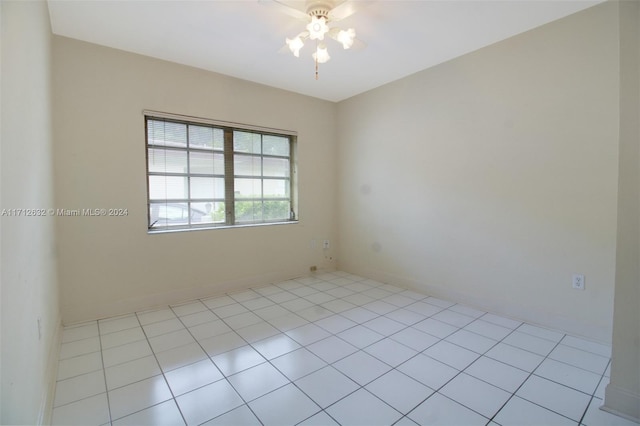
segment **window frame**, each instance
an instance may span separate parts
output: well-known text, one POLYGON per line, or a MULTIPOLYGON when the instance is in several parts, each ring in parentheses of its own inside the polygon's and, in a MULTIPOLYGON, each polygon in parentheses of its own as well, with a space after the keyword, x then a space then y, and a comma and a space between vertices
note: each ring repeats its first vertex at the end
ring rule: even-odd
POLYGON ((297 188, 297 133, 292 131, 255 126, 146 110, 143 113, 145 137, 145 155, 147 206, 147 233, 177 232, 210 229, 221 229, 298 223, 297 188), (235 180, 248 177, 243 175, 236 175, 234 169, 234 160, 236 155, 260 158, 260 174, 250 177, 259 180, 262 189, 266 180, 284 180, 289 197, 266 197, 263 191, 259 197, 244 197, 238 198, 235 192, 235 180), (263 219, 238 221, 236 217, 236 205, 238 201, 258 201, 264 210, 265 201, 288 201, 290 214, 288 218, 268 220, 263 219), (186 125, 185 147, 150 144, 149 121, 160 121, 186 125), (186 172, 151 171, 149 157, 151 149, 185 152, 187 167, 186 172), (186 178, 186 197, 157 199, 151 199, 151 180, 152 176, 181 177, 186 178), (223 151, 214 146, 210 149, 206 148, 193 148, 189 139, 189 125, 223 130, 223 151), (191 188, 191 181, 193 177, 223 178, 224 192, 224 200, 219 197, 201 198, 194 197, 191 188), (210 153, 218 155, 223 154, 224 174, 192 172, 190 164, 192 153, 210 153), (156 205, 159 211, 162 205, 167 210, 175 204, 186 210, 186 224, 153 226, 159 221, 152 222, 152 207, 156 205), (219 222, 193 223, 193 204, 211 203, 215 209, 216 203, 224 202, 224 220, 219 222), (236 132, 248 133, 260 135, 260 153, 244 153, 234 149, 234 136, 236 132), (265 136, 272 136, 288 139, 289 156, 282 155, 264 154, 263 149, 263 140, 265 136), (287 159, 289 163, 288 176, 267 176, 263 167, 264 158, 287 159))

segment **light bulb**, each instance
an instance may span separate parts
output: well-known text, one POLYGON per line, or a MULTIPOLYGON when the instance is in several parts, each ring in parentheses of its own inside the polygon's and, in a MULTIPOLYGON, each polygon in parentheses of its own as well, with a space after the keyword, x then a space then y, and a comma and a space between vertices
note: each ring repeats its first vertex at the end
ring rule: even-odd
POLYGON ((325 35, 329 30, 325 17, 319 17, 313 16, 311 21, 306 27, 309 32, 309 36, 311 40, 323 40, 325 35))
POLYGON ((312 55, 314 59, 317 63, 325 63, 330 60, 330 57, 327 50, 326 46, 324 44, 320 44, 317 48, 315 53, 312 55))
POLYGON ((293 39, 286 38, 286 43, 291 51, 294 55, 294 56, 299 57, 299 53, 300 49, 305 45, 299 36, 298 36, 293 39))
POLYGON ((340 30, 336 38, 338 42, 342 43, 344 49, 349 49, 353 44, 356 36, 355 31, 352 27, 347 30, 340 30))

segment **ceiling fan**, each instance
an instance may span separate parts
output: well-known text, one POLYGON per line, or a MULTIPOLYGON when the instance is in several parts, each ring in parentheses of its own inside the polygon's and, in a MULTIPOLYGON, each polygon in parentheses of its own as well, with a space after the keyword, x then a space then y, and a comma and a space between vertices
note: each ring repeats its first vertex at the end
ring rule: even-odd
POLYGON ((305 5, 305 11, 292 7, 279 0, 261 0, 262 3, 275 6, 288 15, 307 23, 306 29, 292 38, 286 38, 286 44, 281 50, 289 50, 294 56, 298 57, 307 40, 315 41, 315 50, 312 56, 315 63, 315 78, 318 79, 318 70, 319 64, 326 63, 330 58, 326 45, 324 41, 326 36, 340 43, 344 49, 349 49, 355 46, 364 47, 363 43, 356 38, 356 34, 354 28, 342 29, 331 25, 354 14, 361 6, 370 2, 362 1, 346 0, 341 2, 333 0, 306 0, 305 5))

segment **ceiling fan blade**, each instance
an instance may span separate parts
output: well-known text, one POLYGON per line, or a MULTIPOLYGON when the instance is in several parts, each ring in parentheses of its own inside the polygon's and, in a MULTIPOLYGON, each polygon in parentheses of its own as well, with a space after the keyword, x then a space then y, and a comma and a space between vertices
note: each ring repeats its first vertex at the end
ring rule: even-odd
POLYGON ((260 4, 270 7, 283 13, 300 20, 306 22, 308 22, 310 18, 308 14, 303 11, 290 6, 278 0, 258 0, 260 4))
POLYGON ((334 8, 328 13, 328 17, 331 22, 336 22, 346 18, 352 15, 363 8, 369 6, 370 4, 375 2, 375 0, 346 0, 334 8))

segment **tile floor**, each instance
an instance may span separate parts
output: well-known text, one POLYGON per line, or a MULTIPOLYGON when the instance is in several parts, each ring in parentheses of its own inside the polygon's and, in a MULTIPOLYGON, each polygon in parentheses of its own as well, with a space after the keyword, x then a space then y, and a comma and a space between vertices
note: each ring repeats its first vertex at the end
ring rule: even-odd
POLYGON ((636 424, 599 410, 609 376, 610 347, 341 272, 333 272, 289 281, 214 298, 67 327, 63 335, 53 415, 53 424, 112 425, 337 425, 632 425, 636 424))

